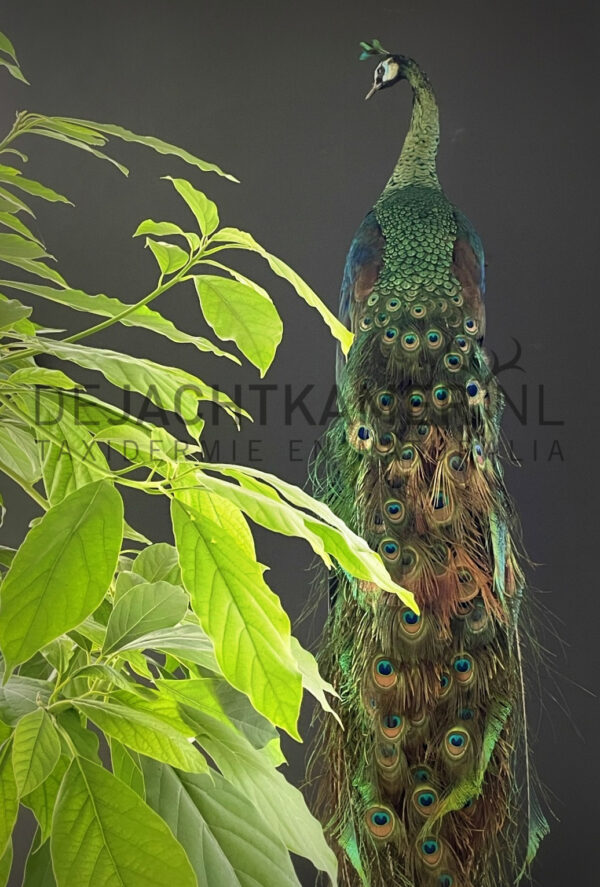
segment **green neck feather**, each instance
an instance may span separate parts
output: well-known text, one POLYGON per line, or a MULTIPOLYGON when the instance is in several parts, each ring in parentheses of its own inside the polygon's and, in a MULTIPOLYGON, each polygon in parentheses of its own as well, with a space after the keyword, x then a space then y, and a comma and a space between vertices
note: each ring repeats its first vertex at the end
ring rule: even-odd
POLYGON ((391 191, 410 185, 420 185, 440 189, 436 168, 436 158, 439 139, 439 119, 437 103, 429 80, 414 60, 403 57, 398 57, 403 75, 409 82, 413 90, 413 106, 410 127, 405 139, 402 150, 391 177, 386 185, 382 197, 391 191))

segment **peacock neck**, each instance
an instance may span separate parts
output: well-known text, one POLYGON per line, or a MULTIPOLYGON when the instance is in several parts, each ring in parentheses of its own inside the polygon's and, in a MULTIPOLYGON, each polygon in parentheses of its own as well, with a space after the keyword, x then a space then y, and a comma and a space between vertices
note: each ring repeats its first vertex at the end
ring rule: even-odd
POLYGON ((400 56, 399 62, 403 74, 413 89, 413 104, 410 128, 405 138, 402 150, 393 172, 381 197, 388 195, 391 190, 395 190, 411 185, 419 185, 436 189, 440 189, 436 168, 436 158, 439 139, 439 119, 437 103, 430 83, 427 77, 414 60, 400 56))

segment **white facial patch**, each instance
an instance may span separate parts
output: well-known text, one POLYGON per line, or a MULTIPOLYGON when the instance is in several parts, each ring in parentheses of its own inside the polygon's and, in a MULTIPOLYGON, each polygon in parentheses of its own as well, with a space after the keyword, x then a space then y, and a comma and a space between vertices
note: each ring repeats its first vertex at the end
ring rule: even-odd
POLYGON ((399 66, 397 62, 393 59, 386 59, 382 64, 384 71, 382 83, 386 83, 395 80, 399 74, 399 66))

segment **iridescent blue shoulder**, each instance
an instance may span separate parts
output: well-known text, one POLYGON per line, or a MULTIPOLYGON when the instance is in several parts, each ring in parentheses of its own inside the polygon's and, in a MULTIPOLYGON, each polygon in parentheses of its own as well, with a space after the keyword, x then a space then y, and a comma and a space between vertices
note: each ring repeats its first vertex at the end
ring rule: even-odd
POLYGON ((372 291, 377 280, 383 259, 383 255, 385 243, 382 232, 373 209, 367 215, 358 229, 349 249, 345 265, 340 295, 339 316, 343 324, 351 326, 352 322, 352 303, 360 303, 366 300, 372 291))

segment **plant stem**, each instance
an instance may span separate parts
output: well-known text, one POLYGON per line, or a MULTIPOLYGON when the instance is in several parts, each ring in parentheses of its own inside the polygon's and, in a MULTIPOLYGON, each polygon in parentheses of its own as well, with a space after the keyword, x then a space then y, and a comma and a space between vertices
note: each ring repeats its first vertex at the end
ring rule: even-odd
POLYGON ((47 511, 50 506, 46 499, 29 483, 19 476, 4 464, 0 462, 0 470, 15 482, 32 498, 37 502, 44 511, 47 511))

